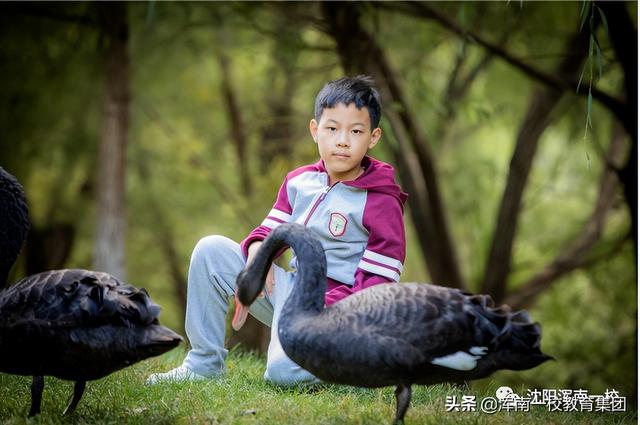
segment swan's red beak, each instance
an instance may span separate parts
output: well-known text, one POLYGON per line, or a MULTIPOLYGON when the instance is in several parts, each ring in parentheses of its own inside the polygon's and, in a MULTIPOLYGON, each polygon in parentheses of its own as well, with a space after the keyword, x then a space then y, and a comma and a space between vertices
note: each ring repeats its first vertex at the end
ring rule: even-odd
POLYGON ((240 329, 244 324, 247 318, 249 311, 249 307, 243 305, 238 299, 236 294, 235 299, 235 312, 234 316, 232 320, 232 328, 236 331, 240 330, 240 329))

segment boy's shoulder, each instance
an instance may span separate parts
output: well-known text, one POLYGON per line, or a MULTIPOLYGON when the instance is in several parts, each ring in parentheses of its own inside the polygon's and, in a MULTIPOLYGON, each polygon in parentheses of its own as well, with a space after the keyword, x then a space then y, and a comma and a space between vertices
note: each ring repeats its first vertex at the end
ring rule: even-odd
POLYGON ((363 159, 363 165, 366 171, 367 170, 371 169, 372 172, 383 173, 387 175, 395 175, 395 171, 394 167, 390 164, 383 161, 377 159, 371 156, 365 156, 363 159))
POLYGON ((373 194, 385 196, 392 196, 402 204, 406 201, 407 195, 396 181, 395 170, 393 166, 385 162, 381 161, 367 155, 362 162, 365 169, 364 173, 356 179, 345 183, 350 186, 366 190, 373 194))
POLYGON ((289 180, 295 177, 304 173, 321 173, 325 172, 324 166, 321 159, 317 163, 309 164, 298 167, 291 171, 286 174, 286 179, 289 180))
POLYGON ((363 159, 362 164, 364 171, 357 179, 344 183, 356 187, 363 187, 361 188, 375 187, 380 185, 397 184, 394 167, 390 164, 374 158, 370 156, 365 156, 363 159))
MULTIPOLYGON (((362 164, 364 168, 364 173, 354 180, 342 182, 346 185, 380 195, 389 195, 397 199, 403 204, 407 198, 407 194, 403 192, 396 180, 395 170, 392 165, 369 156, 364 156, 362 164)), ((321 174, 327 173, 323 161, 320 160, 315 163, 301 166, 287 173, 285 181, 288 182, 306 173, 321 174)))

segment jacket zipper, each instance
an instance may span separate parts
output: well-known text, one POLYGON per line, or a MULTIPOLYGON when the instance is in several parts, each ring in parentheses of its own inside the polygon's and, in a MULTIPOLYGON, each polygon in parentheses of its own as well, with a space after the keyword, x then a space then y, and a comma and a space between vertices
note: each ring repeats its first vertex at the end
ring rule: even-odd
POLYGON ((305 227, 314 213, 318 206, 325 198, 328 193, 338 182, 336 182, 332 185, 326 187, 321 194, 314 204, 309 213, 305 219, 304 224, 305 227))

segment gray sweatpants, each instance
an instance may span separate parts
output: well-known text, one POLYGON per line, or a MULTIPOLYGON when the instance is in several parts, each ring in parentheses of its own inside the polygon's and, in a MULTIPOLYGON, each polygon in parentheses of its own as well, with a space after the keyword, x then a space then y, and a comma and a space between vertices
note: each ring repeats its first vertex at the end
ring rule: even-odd
MULTIPOLYGON (((216 235, 203 238, 197 244, 193 251, 189 269, 185 329, 192 347, 182 365, 203 376, 214 377, 225 372, 224 361, 228 353, 224 346, 226 324, 225 320, 229 303, 234 295, 236 286, 236 278, 245 265, 245 260, 239 244, 225 237, 216 235)), ((259 298, 251 305, 250 314, 266 325, 271 327, 271 340, 268 348, 267 363, 264 379, 275 384, 284 386, 299 383, 312 383, 319 382, 315 376, 303 369, 286 356, 279 342, 277 326, 282 307, 293 287, 294 274, 274 265, 275 288, 272 295, 259 298)))

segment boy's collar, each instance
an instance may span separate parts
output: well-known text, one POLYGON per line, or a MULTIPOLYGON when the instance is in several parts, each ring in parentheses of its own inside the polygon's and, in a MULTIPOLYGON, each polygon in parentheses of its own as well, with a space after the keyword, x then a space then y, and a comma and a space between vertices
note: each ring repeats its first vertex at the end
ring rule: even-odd
MULTIPOLYGON (((363 173, 355 179, 353 180, 357 180, 366 174, 369 169, 370 166, 372 161, 370 157, 366 154, 361 161, 361 165, 364 169, 364 173, 363 173)), ((319 171, 326 173, 327 172, 326 168, 322 159, 320 159, 316 164, 317 168, 318 166, 319 171)))

